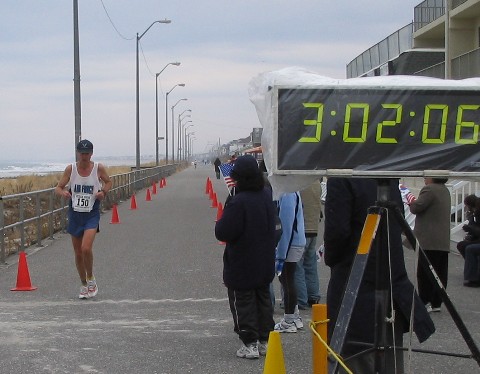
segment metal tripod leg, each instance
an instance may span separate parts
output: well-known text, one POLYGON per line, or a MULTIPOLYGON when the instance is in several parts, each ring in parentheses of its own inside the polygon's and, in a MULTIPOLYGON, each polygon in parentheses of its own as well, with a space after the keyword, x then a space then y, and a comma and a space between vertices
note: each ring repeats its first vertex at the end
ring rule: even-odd
MULTIPOLYGON (((331 340, 330 345, 334 352, 339 353, 342 351, 351 317, 353 311, 360 286, 371 248, 377 232, 384 209, 379 207, 371 207, 365 221, 360 240, 354 261, 336 322, 331 340)), ((338 362, 335 361, 330 368, 329 373, 334 374, 338 369, 338 362)))
MULTIPOLYGON (((444 287, 425 253, 423 249, 418 244, 419 254, 423 258, 426 268, 426 272, 428 275, 432 284, 437 285, 441 298, 463 338, 469 348, 473 358, 480 367, 480 352, 473 338, 466 327, 452 302, 449 297, 444 287)), ((405 235, 412 246, 412 248, 416 248, 417 244, 417 240, 413 232, 401 213, 400 209, 396 206, 392 205, 391 210, 393 210, 397 221, 400 224, 405 235)))

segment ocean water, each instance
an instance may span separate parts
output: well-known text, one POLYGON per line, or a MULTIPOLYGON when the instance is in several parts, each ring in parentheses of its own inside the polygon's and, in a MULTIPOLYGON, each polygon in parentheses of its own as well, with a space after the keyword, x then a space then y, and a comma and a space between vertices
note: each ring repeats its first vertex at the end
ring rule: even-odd
MULTIPOLYGON (((52 173, 64 172, 65 167, 72 161, 62 161, 58 162, 54 161, 30 161, 0 160, 0 178, 9 178, 27 175, 46 175, 52 173)), ((106 157, 92 158, 93 161, 100 162, 106 166, 135 166, 136 162, 136 158, 130 156, 116 157, 104 156, 106 157)), ((155 156, 142 156, 141 163, 145 163, 155 161, 155 156)))

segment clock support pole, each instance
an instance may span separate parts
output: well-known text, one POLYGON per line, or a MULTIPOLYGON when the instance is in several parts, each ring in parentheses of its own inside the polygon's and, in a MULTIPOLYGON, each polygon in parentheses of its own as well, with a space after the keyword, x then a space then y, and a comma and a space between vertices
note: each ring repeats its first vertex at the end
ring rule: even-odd
MULTIPOLYGON (((425 266, 431 282, 437 285, 444 303, 463 338, 470 350, 471 355, 450 354, 457 357, 473 358, 480 367, 480 352, 472 337, 455 308, 429 261, 398 206, 389 199, 389 182, 383 179, 377 179, 377 200, 376 205, 369 208, 355 258, 351 270, 330 343, 332 350, 337 353, 341 352, 345 342, 348 328, 360 286, 373 244, 376 250, 375 318, 374 344, 354 342, 368 348, 359 355, 375 352, 375 373, 381 374, 394 373, 395 360, 403 366, 403 362, 395 355, 395 348, 398 343, 393 341, 393 335, 401 344, 403 332, 392 334, 393 330, 388 328, 390 324, 391 308, 391 298, 389 273, 390 263, 385 249, 381 243, 388 243, 388 224, 387 215, 390 210, 411 244, 425 260, 425 266)), ((338 362, 331 362, 329 374, 336 374, 338 369, 338 362)), ((348 367, 348 357, 345 361, 348 367)), ((448 353, 441 353, 448 356, 448 353)), ((402 350, 405 348, 396 348, 402 350)))

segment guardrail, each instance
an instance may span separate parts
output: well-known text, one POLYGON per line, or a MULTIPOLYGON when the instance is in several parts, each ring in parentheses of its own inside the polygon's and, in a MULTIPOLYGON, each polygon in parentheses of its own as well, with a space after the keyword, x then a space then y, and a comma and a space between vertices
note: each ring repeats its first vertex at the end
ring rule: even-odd
MULTIPOLYGON (((13 253, 25 250, 27 246, 35 245, 42 247, 42 241, 47 238, 54 239, 54 233, 66 230, 68 201, 55 195, 54 188, 41 190, 0 197, 0 264, 5 264, 6 257, 13 253)), ((113 205, 126 200, 137 191, 151 186, 159 180, 176 172, 181 165, 172 164, 163 166, 144 168, 127 173, 111 176, 112 182, 112 187, 108 194, 106 199, 102 201, 101 211, 109 210, 113 205)))

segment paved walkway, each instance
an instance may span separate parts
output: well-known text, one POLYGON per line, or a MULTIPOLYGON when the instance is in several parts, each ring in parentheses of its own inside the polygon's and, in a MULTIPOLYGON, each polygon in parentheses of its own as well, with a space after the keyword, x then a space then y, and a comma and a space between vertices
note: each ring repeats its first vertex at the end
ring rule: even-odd
MULTIPOLYGON (((29 292, 10 292, 15 285, 17 273, 16 256, 6 259, 11 265, 0 269, 0 328, 1 334, 0 373, 216 373, 262 373, 264 360, 245 360, 234 357, 240 342, 235 335, 222 278, 222 247, 214 237, 213 230, 217 211, 205 193, 206 177, 212 178, 219 201, 224 202, 228 192, 223 181, 214 179, 213 167, 200 165, 195 169, 191 167, 168 178, 166 187, 157 191, 150 202, 145 200, 145 190, 137 195, 137 210, 130 210, 130 200, 118 206, 120 224, 111 224, 111 210, 102 215, 100 229, 94 247, 96 276, 99 286, 99 295, 93 300, 78 300, 79 283, 75 268, 70 238, 67 234, 59 234, 42 249, 28 249, 28 266, 32 283, 38 290, 29 292)), ((467 289, 461 286, 462 261, 452 254, 449 293, 477 342, 480 338, 477 321, 480 317, 479 289, 467 289)), ((281 336, 287 373, 311 373, 311 334, 307 331, 281 336)), ((480 372, 474 361, 416 354, 413 360, 413 373, 467 373, 480 372)), ((438 332, 423 348, 469 353, 447 312, 443 311, 433 316, 438 332)), ((319 263, 323 293, 328 281, 328 268, 319 263)), ((283 311, 277 307, 275 319, 279 320, 283 311)), ((309 311, 302 313, 305 321, 309 320, 309 311)), ((275 284, 278 294, 278 280, 275 284)))

